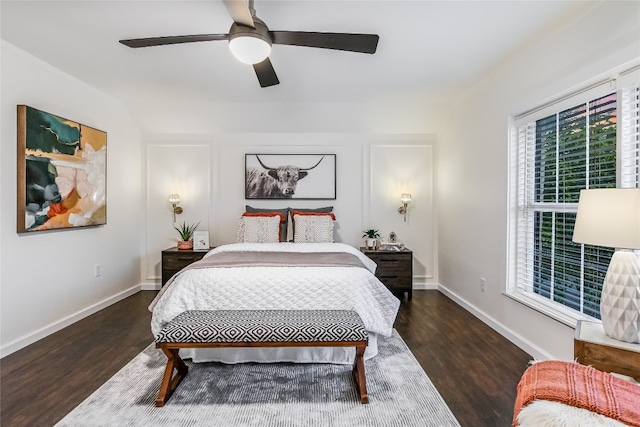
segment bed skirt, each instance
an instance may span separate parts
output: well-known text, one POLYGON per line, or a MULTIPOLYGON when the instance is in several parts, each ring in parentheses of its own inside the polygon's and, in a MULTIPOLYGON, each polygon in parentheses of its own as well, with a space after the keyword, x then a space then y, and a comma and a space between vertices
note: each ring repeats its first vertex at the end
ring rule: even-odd
MULTIPOLYGON (((180 354, 183 359, 191 359, 194 363, 215 362, 230 364, 255 362, 260 363, 276 363, 280 362, 307 363, 353 364, 355 359, 355 347, 249 347, 239 348, 186 348, 180 350, 180 354)), ((377 341, 377 335, 369 332, 369 340, 364 356, 365 360, 373 357, 378 354, 377 341)))

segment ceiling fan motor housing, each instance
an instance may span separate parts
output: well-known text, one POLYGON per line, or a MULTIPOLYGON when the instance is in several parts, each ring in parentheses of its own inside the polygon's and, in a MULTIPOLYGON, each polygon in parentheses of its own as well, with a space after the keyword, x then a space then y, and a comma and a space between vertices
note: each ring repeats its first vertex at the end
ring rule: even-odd
POLYGON ((266 25, 263 21, 258 18, 254 16, 253 18, 254 22, 255 28, 251 28, 251 27, 240 24, 234 22, 231 27, 229 31, 229 42, 236 38, 241 37, 252 37, 260 39, 266 42, 270 45, 272 45, 272 42, 268 27, 266 25))

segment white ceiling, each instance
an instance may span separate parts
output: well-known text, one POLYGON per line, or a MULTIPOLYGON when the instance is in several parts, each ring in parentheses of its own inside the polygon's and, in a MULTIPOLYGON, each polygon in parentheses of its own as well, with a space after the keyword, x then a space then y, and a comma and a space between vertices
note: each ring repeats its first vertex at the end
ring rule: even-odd
POLYGON ((220 0, 178 1, 1 1, 0 5, 2 39, 120 100, 144 129, 152 128, 151 117, 157 120, 175 109, 176 102, 186 110, 207 106, 252 105, 369 104, 430 105, 434 123, 442 120, 452 97, 541 31, 565 18, 584 3, 574 1, 415 1, 381 0, 342 1, 322 0, 256 0, 255 7, 258 16, 273 30, 374 33, 381 37, 375 55, 279 45, 274 46, 271 59, 281 83, 274 87, 260 88, 251 66, 241 64, 232 57, 225 41, 218 41, 134 49, 119 44, 118 39, 188 34, 227 33, 232 21, 220 0))

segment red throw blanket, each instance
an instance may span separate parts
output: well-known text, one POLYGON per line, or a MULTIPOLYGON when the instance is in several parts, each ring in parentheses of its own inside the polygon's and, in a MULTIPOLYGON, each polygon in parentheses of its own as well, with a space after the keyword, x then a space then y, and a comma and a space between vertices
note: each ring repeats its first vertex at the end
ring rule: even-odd
POLYGON ((640 427, 640 386, 612 375, 578 363, 558 361, 542 361, 534 364, 525 371, 517 387, 517 395, 514 409, 513 426, 517 426, 517 417, 521 409, 534 400, 546 400, 559 402, 569 405, 582 408, 617 420, 628 425, 640 427))

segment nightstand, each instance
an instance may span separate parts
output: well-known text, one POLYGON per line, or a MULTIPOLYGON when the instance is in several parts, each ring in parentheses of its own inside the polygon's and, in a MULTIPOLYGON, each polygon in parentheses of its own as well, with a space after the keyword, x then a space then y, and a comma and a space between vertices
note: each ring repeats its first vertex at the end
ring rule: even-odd
POLYGON ((601 323, 581 320, 577 324, 575 332, 574 345, 574 357, 578 363, 591 366, 599 370, 607 372, 613 372, 633 377, 635 380, 640 381, 640 343, 628 343, 623 341, 619 341, 609 337, 605 334, 601 323))
POLYGON ((169 279, 176 273, 186 266, 196 261, 201 260, 208 251, 209 250, 178 250, 176 247, 162 250, 161 262, 162 276, 162 286, 164 286, 169 279))
POLYGON ((405 249, 401 251, 372 250, 362 247, 359 249, 377 264, 376 276, 392 293, 404 295, 405 291, 408 295, 408 299, 412 300, 412 280, 413 274, 412 270, 413 260, 413 254, 411 250, 405 249))

